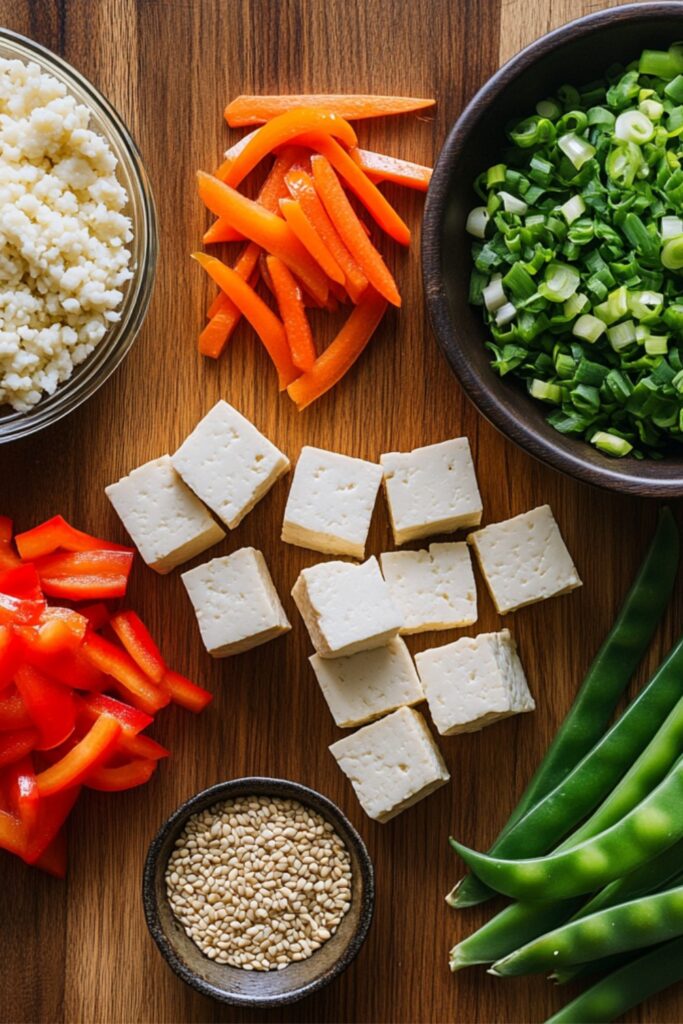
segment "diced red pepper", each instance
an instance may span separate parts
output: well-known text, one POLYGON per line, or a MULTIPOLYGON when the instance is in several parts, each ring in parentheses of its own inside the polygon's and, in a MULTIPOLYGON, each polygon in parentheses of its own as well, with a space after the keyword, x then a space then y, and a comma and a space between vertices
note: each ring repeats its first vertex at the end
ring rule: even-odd
POLYGON ((166 666, 160 651, 148 630, 137 614, 132 611, 123 611, 114 615, 111 619, 111 626, 122 645, 138 666, 151 680, 158 684, 162 682, 166 670, 166 666))
POLYGON ((175 703, 192 712, 199 713, 213 700, 213 694, 195 684, 177 672, 167 671, 163 682, 170 692, 171 698, 175 703))
POLYGON ((88 632, 81 651, 94 667, 112 677, 123 694, 134 706, 152 715, 170 702, 170 694, 153 683, 142 673, 127 653, 94 632, 88 632))
POLYGON ((20 565, 6 570, 0 574, 0 623, 34 624, 39 620, 46 607, 46 603, 40 587, 40 581, 33 565, 20 565))
POLYGON ((13 815, 5 811, 0 811, 0 848, 23 857, 25 856, 27 846, 27 842, 25 830, 20 821, 13 815))
POLYGON ((66 878, 68 849, 66 830, 63 826, 55 837, 40 855, 32 862, 32 866, 38 868, 55 877, 61 879, 66 878))
POLYGON ((16 536, 15 541, 21 557, 28 562, 61 549, 66 551, 75 552, 94 550, 131 551, 132 549, 95 537, 73 527, 59 514, 35 527, 16 536))
POLYGON ((38 750, 50 750, 64 742, 74 731, 76 716, 76 710, 73 691, 47 677, 32 665, 24 664, 17 669, 15 683, 30 716, 39 733, 38 750))
POLYGON ((87 691, 98 692, 108 685, 107 677, 97 670, 84 655, 80 648, 73 652, 57 655, 47 655, 33 646, 28 645, 21 639, 23 660, 65 686, 87 691))
POLYGON ((0 733, 0 768, 9 765, 19 760, 35 749, 39 741, 39 732, 34 727, 20 730, 0 733))
POLYGON ((92 694, 87 696, 81 696, 77 702, 79 714, 88 722, 93 722, 102 715, 108 715, 118 722, 122 730, 121 744, 126 737, 134 737, 153 722, 153 718, 141 710, 103 694, 92 694))
POLYGON ((127 735, 123 732, 116 749, 134 758, 139 758, 147 760, 159 760, 170 756, 170 751, 149 736, 142 734, 134 736, 127 735))
POLYGON ((124 596, 133 560, 133 552, 129 550, 116 551, 100 550, 48 554, 39 558, 33 563, 38 573, 43 591, 48 596, 77 601, 91 601, 124 596))
POLYGON ((25 756, 8 767, 5 776, 11 810, 20 819, 29 836, 35 831, 38 823, 41 800, 38 790, 32 761, 29 756, 25 756))
POLYGON ((26 838, 24 851, 22 855, 27 863, 33 864, 37 863, 44 853, 51 845, 61 830, 80 794, 80 786, 74 786, 50 796, 40 795, 40 808, 37 822, 35 827, 26 838))
POLYGON ((8 569, 18 565, 20 561, 12 543, 12 521, 8 517, 0 516, 0 570, 8 569))
POLYGON ((59 607, 48 607, 43 613, 39 623, 34 626, 15 627, 17 633, 28 647, 37 653, 50 657, 72 652, 81 645, 88 625, 88 619, 72 609, 59 607))
POLYGON ((84 784, 93 789, 111 792, 127 790, 144 784, 149 781, 157 766, 157 761, 139 759, 114 767, 107 767, 101 766, 90 771, 84 780, 84 784))
POLYGON ((114 749, 121 732, 121 727, 113 718, 103 715, 96 721, 86 735, 61 758, 36 776, 39 793, 44 797, 59 793, 64 790, 81 784, 88 773, 101 764, 114 749))
POLYGON ((79 607, 79 613, 87 619, 91 629, 98 631, 108 624, 110 617, 110 612, 106 605, 101 601, 96 603, 79 607))
POLYGON ((21 696, 15 692, 9 692, 0 699, 0 733, 7 731, 14 731, 33 727, 33 722, 28 712, 21 696))
POLYGON ((0 625, 0 692, 13 681, 14 674, 19 663, 20 651, 20 646, 13 630, 9 625, 0 625))

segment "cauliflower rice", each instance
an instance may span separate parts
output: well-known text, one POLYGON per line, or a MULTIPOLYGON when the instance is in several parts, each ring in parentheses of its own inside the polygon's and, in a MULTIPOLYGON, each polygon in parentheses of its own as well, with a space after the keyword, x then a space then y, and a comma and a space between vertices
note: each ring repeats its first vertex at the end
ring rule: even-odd
POLYGON ((88 128, 91 112, 68 94, 65 86, 34 63, 0 59, 0 406, 7 403, 16 411, 27 411, 71 376, 74 367, 86 360, 112 325, 119 319, 124 285, 133 275, 130 269, 132 230, 131 219, 122 213, 128 198, 115 173, 117 161, 106 140, 88 128))

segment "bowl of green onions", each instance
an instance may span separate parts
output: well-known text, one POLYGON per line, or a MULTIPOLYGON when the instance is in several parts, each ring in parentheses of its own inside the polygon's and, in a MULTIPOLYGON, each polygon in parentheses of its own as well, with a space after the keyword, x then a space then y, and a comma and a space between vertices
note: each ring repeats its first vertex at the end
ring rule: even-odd
POLYGON ((451 130, 435 167, 425 211, 422 258, 426 294, 434 332, 463 387, 480 411, 505 435, 539 459, 579 479, 615 490, 649 496, 683 495, 683 3, 632 4, 587 16, 542 37, 501 68, 474 97, 451 130))

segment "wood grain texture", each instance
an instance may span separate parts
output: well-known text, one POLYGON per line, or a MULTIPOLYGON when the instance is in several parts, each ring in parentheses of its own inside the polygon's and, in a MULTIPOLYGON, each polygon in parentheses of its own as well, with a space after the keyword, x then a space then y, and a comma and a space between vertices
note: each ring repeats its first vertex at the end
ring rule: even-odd
MULTIPOLYGON (((208 221, 195 196, 194 170, 213 167, 231 135, 220 118, 225 101, 241 91, 370 91, 437 96, 436 114, 360 126, 362 143, 426 163, 432 161, 447 130, 467 100, 499 64, 536 35, 598 6, 589 0, 281 0, 0 0, 1 22, 59 51, 108 94, 136 135, 155 189, 161 228, 161 255, 156 289, 145 327, 125 364, 89 404, 50 431, 0 451, 0 507, 23 529, 58 511, 86 529, 124 541, 122 528, 104 495, 103 486, 142 462, 174 448, 220 396, 235 404, 293 458, 305 442, 367 458, 467 433, 473 446, 488 522, 550 502, 586 585, 579 591, 509 617, 538 705, 536 713, 440 742, 453 776, 452 784, 384 827, 367 821, 326 749, 341 733, 335 728, 307 664, 309 642, 288 594, 299 570, 318 556, 278 542, 288 482, 283 479, 218 551, 251 544, 263 550, 295 628, 287 638, 218 664, 205 655, 178 574, 163 579, 140 565, 134 570, 130 599, 160 639, 169 661, 216 692, 215 704, 199 719, 177 709, 162 713, 153 732, 174 754, 145 789, 120 796, 89 795, 79 803, 70 827, 71 870, 65 885, 31 872, 7 856, 0 859, 0 1019, 5 1022, 333 1021, 338 1022, 517 1022, 542 1020, 566 998, 542 979, 498 981, 477 970, 452 977, 447 968, 447 949, 485 919, 488 909, 456 914, 442 900, 460 870, 446 840, 451 832, 482 848, 491 841, 555 731, 638 563, 656 519, 656 504, 599 493, 547 471, 507 443, 467 404, 430 335, 422 301, 418 246, 421 197, 386 189, 416 232, 411 253, 384 246, 404 296, 404 310, 390 313, 360 363, 336 391, 301 416, 280 396, 268 361, 248 330, 239 329, 225 357, 215 365, 196 356, 195 339, 212 291, 188 257, 208 221), (281 775, 313 785, 341 805, 367 841, 377 872, 377 911, 368 941, 353 967, 325 992, 277 1014, 239 1012, 210 1002, 184 987, 167 969, 145 931, 140 898, 141 869, 147 844, 163 819, 184 797, 219 780, 251 773, 281 775)), ((654 999, 629 1021, 682 1021, 681 990, 654 999)), ((675 636, 681 617, 680 591, 639 678, 660 658, 675 636)), ((368 548, 375 554, 392 545, 385 510, 379 502, 368 548)), ((481 585, 479 630, 498 629, 501 623, 481 585)), ((409 638, 412 651, 454 638, 452 633, 409 638)))

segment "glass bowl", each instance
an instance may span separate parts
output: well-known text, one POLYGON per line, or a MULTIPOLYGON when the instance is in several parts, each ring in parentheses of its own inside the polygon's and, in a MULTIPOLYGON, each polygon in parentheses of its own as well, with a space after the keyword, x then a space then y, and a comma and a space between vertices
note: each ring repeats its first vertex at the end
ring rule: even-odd
POLYGON ((153 287, 158 245, 155 207, 150 184, 137 147, 116 111, 92 84, 60 57, 33 41, 9 30, 0 27, 0 57, 37 63, 44 72, 51 75, 66 86, 67 92, 91 110, 90 128, 106 139, 118 162, 116 176, 128 194, 128 203, 124 211, 132 220, 134 236, 130 244, 132 277, 124 287, 124 298, 119 310, 122 318, 112 325, 92 353, 52 395, 46 395, 29 412, 16 412, 0 405, 0 444, 30 435, 62 419, 94 394, 109 377, 128 353, 145 318, 153 287))

